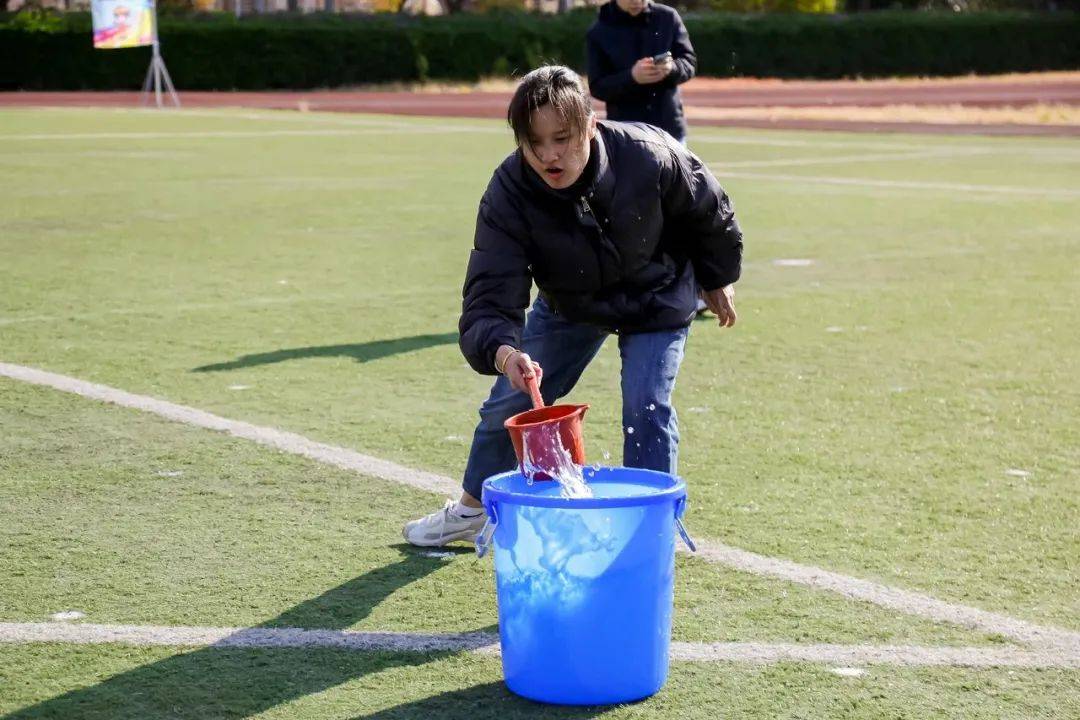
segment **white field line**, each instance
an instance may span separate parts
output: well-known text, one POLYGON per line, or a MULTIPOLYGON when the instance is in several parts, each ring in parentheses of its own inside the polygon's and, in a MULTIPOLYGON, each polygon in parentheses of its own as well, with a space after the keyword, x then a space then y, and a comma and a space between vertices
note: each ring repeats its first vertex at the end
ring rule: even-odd
POLYGON ((699 555, 712 562, 755 575, 771 577, 839 594, 850 599, 868 602, 888 609, 939 622, 947 623, 1002 636, 1033 647, 1055 648, 1080 656, 1080 632, 1039 625, 1000 614, 939 600, 927 595, 881 584, 778 558, 770 557, 707 540, 697 542, 699 555))
POLYGON ((93 313, 74 313, 63 315, 36 315, 0 317, 0 326, 30 323, 98 319, 115 315, 151 315, 201 311, 208 310, 249 306, 257 307, 267 305, 290 304, 306 301, 316 301, 316 298, 308 297, 304 298, 294 297, 292 298, 249 298, 227 303, 192 303, 157 309, 152 307, 132 308, 116 308, 93 313))
POLYGON ((92 320, 113 316, 128 316, 132 315, 155 316, 162 315, 169 316, 190 312, 202 312, 211 310, 303 304, 345 300, 370 305, 377 302, 401 297, 433 297, 450 293, 455 294, 460 291, 455 287, 444 288, 430 287, 422 291, 408 290, 366 295, 351 293, 297 295, 282 297, 249 297, 231 301, 212 303, 183 303, 164 306, 147 306, 131 308, 114 308, 91 313, 73 313, 61 315, 36 315, 0 317, 0 326, 42 322, 77 321, 92 320))
POLYGON ((324 296, 265 297, 245 298, 231 302, 215 303, 190 303, 159 307, 115 308, 92 313, 74 313, 62 315, 36 315, 0 317, 0 326, 22 324, 26 323, 93 320, 116 315, 154 315, 204 311, 224 308, 253 307, 323 301, 342 299, 343 295, 324 296))
POLYGON ((277 122, 310 123, 316 125, 375 127, 406 130, 420 129, 425 132, 455 132, 509 135, 510 131, 504 124, 493 124, 482 119, 425 117, 399 115, 359 114, 326 111, 309 113, 288 109, 270 109, 261 112, 249 110, 229 113, 216 113, 212 110, 184 110, 185 114, 200 115, 208 117, 227 118, 238 117, 248 120, 277 122), (481 124, 471 124, 477 121, 481 124))
MULTIPOLYGON (((406 134, 473 133, 507 135, 509 131, 503 126, 490 124, 463 124, 459 122, 440 122, 438 117, 424 118, 409 116, 370 115, 333 112, 321 112, 303 113, 290 109, 270 109, 259 111, 237 107, 216 109, 183 109, 167 111, 165 116, 205 117, 221 120, 242 120, 288 124, 296 124, 327 128, 358 128, 373 131, 365 134, 391 133, 398 131, 406 134)), ((134 114, 157 118, 164 117, 160 110, 133 108, 95 108, 95 112, 105 112, 119 114, 134 114)), ((37 108, 42 111, 67 112, 82 110, 87 108, 37 108)), ((252 130, 247 132, 264 134, 260 131, 252 130)))
MULTIPOLYGON (((729 178, 799 183, 805 186, 810 186, 816 183, 831 185, 853 186, 862 188, 869 187, 942 191, 962 193, 971 192, 1003 194, 1015 196, 1019 195, 1044 199, 1080 198, 1080 189, 1056 188, 1036 188, 1025 186, 1010 186, 898 180, 884 180, 869 178, 775 174, 744 172, 729 172, 722 170, 712 170, 718 178, 729 178)), ((721 162, 707 162, 710 168, 723 166, 721 162)))
MULTIPOLYGON (((731 145, 747 145, 769 147, 804 148, 804 147, 819 148, 827 147, 845 149, 861 148, 875 150, 887 149, 904 150, 915 150, 924 149, 925 145, 904 142, 813 139, 806 140, 770 137, 756 137, 725 135, 703 134, 697 132, 690 135, 689 142, 731 145)), ((934 146, 952 149, 969 146, 934 146)))
MULTIPOLYGON (((925 150, 927 144, 883 141, 829 140, 822 138, 804 140, 767 137, 775 130, 764 130, 761 137, 714 135, 702 135, 698 132, 692 133, 689 140, 691 146, 697 143, 772 147, 856 149, 879 150, 925 150)), ((1074 142, 1067 144, 1059 140, 1056 145, 1037 145, 1023 144, 1012 138, 1003 138, 1000 144, 933 144, 933 149, 952 151, 966 151, 971 150, 988 153, 1044 155, 1056 159, 1063 157, 1074 157, 1080 159, 1080 143, 1074 142)))
MULTIPOLYGON (((180 116, 225 119, 264 120, 288 123, 294 122, 340 126, 392 129, 410 129, 414 127, 427 127, 423 123, 401 120, 385 115, 356 116, 329 112, 310 114, 298 112, 296 108, 286 108, 257 110, 238 106, 231 108, 201 108, 197 109, 185 108, 169 111, 175 115, 180 116)), ((109 108, 111 112, 161 117, 157 109, 109 108)))
MULTIPOLYGON (((892 587, 777 558, 773 558, 708 540, 699 540, 699 554, 708 561, 748 573, 767 576, 837 593, 849 598, 870 603, 930 620, 957 624, 971 629, 999 635, 1032 646, 1080 655, 1080 632, 1040 625, 967 606, 945 602, 923 594, 892 587)), ((24 366, 0 363, 1 376, 151 413, 178 422, 226 433, 327 464, 435 493, 456 495, 460 484, 447 477, 412 469, 350 450, 313 441, 293 433, 224 418, 196 409, 24 366)))
MULTIPOLYGON (((288 108, 255 110, 238 107, 224 108, 184 108, 165 111, 169 116, 198 116, 225 119, 236 118, 257 121, 307 123, 314 125, 351 126, 407 130, 420 127, 426 132, 492 133, 509 136, 509 131, 502 122, 475 118, 440 118, 435 117, 389 116, 375 114, 330 112, 326 111, 300 112, 288 108)), ((771 147, 863 149, 876 150, 926 150, 926 144, 889 141, 829 140, 827 135, 820 133, 813 139, 773 138, 774 130, 749 131, 760 135, 733 135, 713 134, 714 128, 703 126, 695 128, 690 139, 691 145, 698 143, 771 147)), ((934 144, 933 149, 941 151, 1044 155, 1059 160, 1066 156, 1080 159, 1080 143, 1067 144, 1059 138, 1055 144, 1030 145, 1014 138, 1004 138, 999 144, 934 144)), ((104 107, 92 109, 96 112, 145 115, 160 118, 163 114, 161 110, 145 108, 104 107)), ((19 110, 45 111, 59 113, 76 113, 89 108, 47 107, 43 108, 19 108, 19 110)))
POLYGON ((36 110, 60 113, 70 113, 91 110, 97 113, 132 114, 155 118, 170 117, 203 117, 227 120, 235 119, 345 127, 355 127, 410 130, 416 128, 432 131, 469 131, 506 134, 510 131, 494 124, 460 125, 460 121, 475 120, 484 124, 484 119, 456 118, 334 112, 328 111, 299 112, 294 108, 267 108, 259 110, 236 106, 232 107, 167 109, 164 113, 159 109, 114 107, 88 108, 56 107, 31 108, 36 110), (446 120, 455 121, 450 128, 446 120))
POLYGON ((468 132, 467 130, 440 128, 426 128, 422 126, 413 126, 398 128, 390 127, 384 128, 281 130, 235 131, 231 130, 209 131, 149 131, 127 132, 12 134, 0 135, 0 140, 23 141, 89 140, 173 139, 178 138, 209 139, 233 139, 274 137, 349 136, 401 134, 434 134, 468 132))
POLYGON ((950 666, 975 667, 1080 668, 1080 655, 1068 652, 1063 653, 1047 650, 1034 651, 1005 648, 956 647, 935 647, 904 645, 871 645, 732 643, 692 643, 674 642, 669 656, 674 660, 708 662, 776 663, 785 661, 818 663, 844 666, 861 665, 950 666))
POLYGON ((342 448, 313 441, 297 434, 228 419, 200 410, 79 380, 65 376, 16 365, 0 363, 0 375, 32 384, 45 386, 86 397, 147 412, 181 423, 218 431, 337 467, 440 494, 456 494, 460 492, 460 484, 446 477, 407 468, 398 464, 342 448))
MULTIPOLYGON (((425 124, 440 121, 439 117, 389 116, 374 114, 317 111, 302 113, 290 108, 255 110, 238 108, 174 110, 170 112, 211 117, 241 117, 252 120, 305 122, 335 125, 376 125, 406 128, 419 126, 461 131, 508 135, 509 131, 503 122, 476 118, 441 118, 439 125, 425 124), (461 125, 462 121, 477 124, 461 125)), ((711 134, 712 126, 696 127, 690 142, 777 147, 828 147, 852 149, 861 148, 876 150, 898 149, 909 150, 926 150, 926 142, 911 143, 884 141, 828 140, 821 137, 809 140, 786 139, 770 137, 772 130, 748 131, 760 133, 760 137, 711 134)), ((985 145, 968 144, 934 145, 932 149, 953 152, 1012 153, 1044 154, 1059 160, 1064 155, 1080 158, 1080 142, 1067 148, 1059 138, 1056 144, 1029 145, 1016 138, 1006 138, 997 144, 985 145)), ((133 112, 160 116, 161 110, 130 108, 106 108, 114 112, 133 112)), ((78 108, 48 108, 54 110, 74 110, 78 108)))
POLYGON ((77 133, 29 133, 0 135, 0 140, 23 141, 86 140, 107 139, 160 139, 183 138, 241 138, 287 136, 336 136, 385 132, 380 130, 371 131, 367 130, 264 130, 260 131, 152 131, 77 133))
MULTIPOLYGON (((374 632, 285 628, 251 628, 111 625, 83 623, 0 623, 0 643, 17 644, 40 643, 111 644, 150 646, 237 648, 331 648, 356 651, 404 652, 409 653, 464 652, 499 655, 498 635, 483 633, 436 634, 397 632, 374 632)), ((845 665, 878 665, 1047 668, 1080 668, 1080 656, 1009 648, 979 647, 937 647, 902 645, 869 645, 673 642, 670 648, 670 659, 677 661, 702 662, 739 662, 761 664, 789 661, 845 665)))
POLYGON ((986 155, 987 151, 977 150, 939 149, 908 152, 875 153, 871 154, 842 155, 802 158, 744 161, 720 162, 709 163, 710 167, 715 166, 722 169, 741 168, 800 166, 824 164, 841 164, 886 161, 893 160, 906 160, 986 155))
MULTIPOLYGON (((727 163, 713 160, 706 163, 717 177, 799 183, 804 185, 814 183, 865 188, 875 188, 988 193, 1030 197, 1041 199, 1070 199, 1080 197, 1080 190, 1061 188, 1041 188, 915 181, 731 172, 713 168, 735 167, 795 166, 833 162, 862 162, 874 160, 905 159, 970 154, 957 148, 953 150, 929 151, 908 154, 906 158, 897 154, 883 154, 879 157, 859 156, 833 160, 822 158, 781 161, 752 161, 727 163)), ((19 134, 0 135, 0 140, 27 141, 175 139, 181 138, 200 139, 252 139, 266 137, 333 137, 392 134, 399 133, 411 134, 472 133, 474 128, 423 127, 419 125, 401 129, 311 130, 218 131, 201 131, 19 134)))

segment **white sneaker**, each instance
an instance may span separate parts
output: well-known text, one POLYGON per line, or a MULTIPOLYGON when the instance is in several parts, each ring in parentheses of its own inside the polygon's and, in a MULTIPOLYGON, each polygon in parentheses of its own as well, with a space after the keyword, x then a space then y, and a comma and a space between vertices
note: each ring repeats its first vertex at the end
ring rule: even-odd
POLYGON ((484 526, 486 519, 486 514, 481 508, 478 515, 467 517, 460 517, 453 512, 456 503, 448 499, 442 509, 424 517, 407 523, 403 529, 403 537, 411 545, 426 547, 440 547, 459 540, 473 542, 484 526))

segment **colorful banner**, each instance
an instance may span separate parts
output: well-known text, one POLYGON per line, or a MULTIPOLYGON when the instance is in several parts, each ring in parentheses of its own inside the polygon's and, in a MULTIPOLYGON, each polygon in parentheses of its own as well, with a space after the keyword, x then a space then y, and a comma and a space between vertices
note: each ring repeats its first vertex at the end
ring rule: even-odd
POLYGON ((155 33, 155 13, 154 0, 92 0, 93 36, 94 48, 109 49, 144 46, 153 44, 155 33))

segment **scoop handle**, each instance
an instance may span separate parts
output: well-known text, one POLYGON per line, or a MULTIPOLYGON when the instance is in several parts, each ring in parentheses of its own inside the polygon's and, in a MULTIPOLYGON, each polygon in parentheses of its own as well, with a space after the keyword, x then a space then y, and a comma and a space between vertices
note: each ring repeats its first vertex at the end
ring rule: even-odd
POLYGON ((524 378, 535 410, 546 406, 540 392, 535 375, 531 378, 524 378))

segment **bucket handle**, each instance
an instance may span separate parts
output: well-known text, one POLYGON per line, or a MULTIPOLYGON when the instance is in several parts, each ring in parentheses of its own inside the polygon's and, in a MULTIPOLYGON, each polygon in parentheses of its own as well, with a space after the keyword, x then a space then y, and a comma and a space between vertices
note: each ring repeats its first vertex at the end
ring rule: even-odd
POLYGON ((697 552, 696 544, 690 536, 682 521, 682 518, 686 510, 687 500, 685 496, 677 500, 675 504, 675 516, 674 521, 681 538, 691 552, 697 552))
POLYGON ((482 529, 475 539, 475 545, 476 555, 478 559, 483 558, 488 552, 490 548, 493 536, 498 524, 498 514, 494 504, 485 502, 484 506, 488 516, 482 529))

